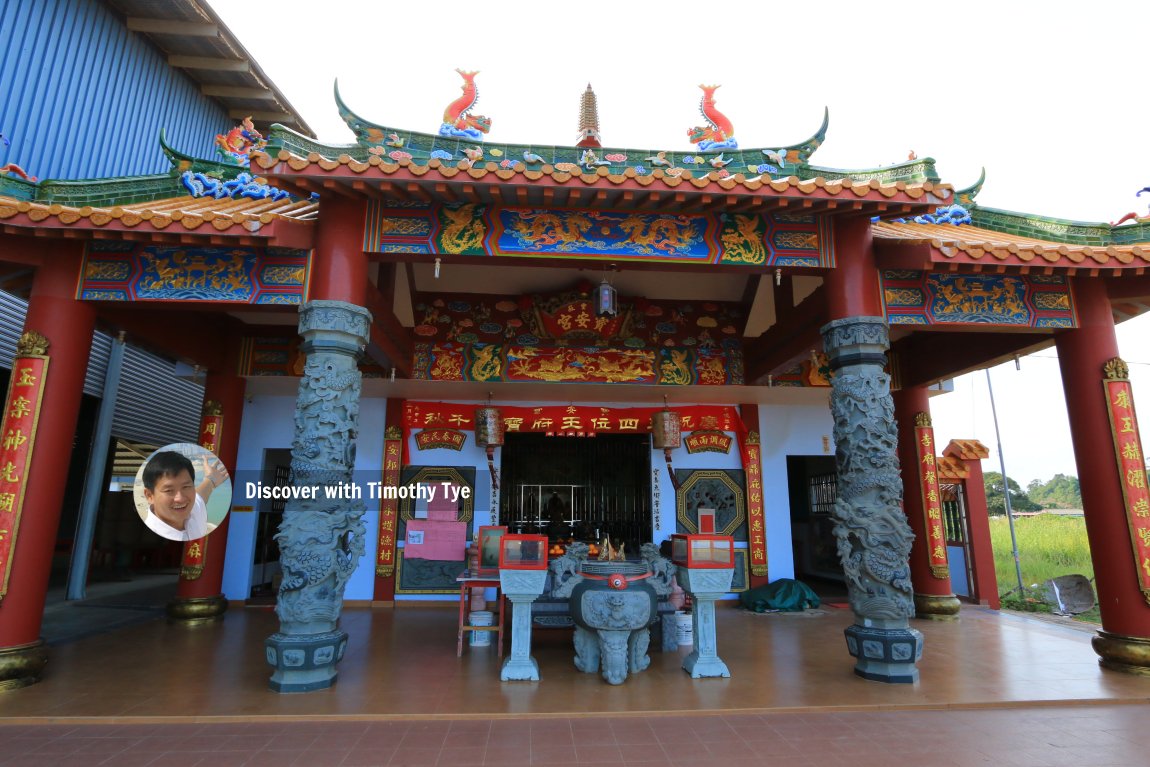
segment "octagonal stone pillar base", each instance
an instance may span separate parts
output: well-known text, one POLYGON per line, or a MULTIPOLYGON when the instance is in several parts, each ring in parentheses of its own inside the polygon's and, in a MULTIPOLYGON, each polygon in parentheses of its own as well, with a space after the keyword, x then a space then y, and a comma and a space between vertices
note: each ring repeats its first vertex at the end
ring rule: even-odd
POLYGON ((923 619, 942 621, 954 621, 959 619, 961 603, 955 595, 938 595, 915 593, 913 597, 915 608, 915 617, 923 619))
POLYGON ((283 693, 308 692, 331 687, 337 679, 336 663, 343 658, 349 635, 340 629, 332 632, 316 634, 289 635, 277 632, 264 641, 267 661, 275 669, 268 683, 273 691, 283 693))
POLYGON ((19 689, 39 682, 43 671, 48 661, 47 647, 42 639, 32 643, 0 649, 0 691, 19 689))
POLYGON ((1099 663, 1104 667, 1112 670, 1141 675, 1150 675, 1150 639, 1112 633, 1100 630, 1092 639, 1092 647, 1099 656, 1099 663))
POLYGON ((197 625, 214 622, 222 618, 228 607, 228 601, 222 593, 211 597, 176 597, 166 605, 166 613, 169 619, 182 625, 197 625))
POLYGON ((897 684, 918 682, 919 672, 915 664, 922 657, 923 637, 919 631, 894 622, 880 621, 868 621, 868 625, 855 624, 844 630, 850 655, 856 658, 855 674, 869 680, 897 684))

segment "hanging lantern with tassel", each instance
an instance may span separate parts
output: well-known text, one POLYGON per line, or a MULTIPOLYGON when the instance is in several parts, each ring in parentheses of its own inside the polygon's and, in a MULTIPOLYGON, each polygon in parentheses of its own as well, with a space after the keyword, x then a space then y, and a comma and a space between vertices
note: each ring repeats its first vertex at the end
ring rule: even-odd
POLYGON ((504 445, 504 438, 503 423, 500 411, 496 408, 489 406, 476 409, 475 432, 476 444, 485 448, 492 479, 492 491, 498 490, 498 479, 494 464, 494 448, 504 445))
POLYGON ((671 455, 672 451, 681 445, 681 417, 677 412, 667 409, 652 414, 652 425, 653 445, 654 449, 663 449, 668 471, 673 487, 678 490, 678 482, 673 472, 671 455))
POLYGON ((597 291, 596 313, 600 317, 614 317, 618 315, 617 295, 617 291, 608 281, 605 276, 597 291))

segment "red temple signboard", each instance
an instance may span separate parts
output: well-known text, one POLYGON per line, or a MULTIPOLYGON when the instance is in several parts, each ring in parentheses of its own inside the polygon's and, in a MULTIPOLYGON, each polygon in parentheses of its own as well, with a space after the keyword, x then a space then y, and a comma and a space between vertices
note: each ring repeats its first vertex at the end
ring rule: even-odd
MULTIPOLYGON (((376 570, 377 576, 386 578, 392 576, 395 570, 396 526, 398 515, 398 497, 394 494, 384 494, 381 501, 376 570)), ((395 488, 399 486, 401 472, 403 435, 398 427, 390 426, 385 430, 384 452, 384 462, 382 476, 383 487, 395 488)))
POLYGON ((424 450, 441 448, 457 450, 462 450, 467 435, 455 429, 435 428, 422 430, 415 435, 417 449, 424 450))
POLYGON ((747 513, 749 533, 750 565, 752 575, 767 577, 767 553, 765 541, 765 517, 764 513, 759 438, 757 432, 749 432, 743 441, 742 448, 747 487, 747 513))
POLYGON ((934 450, 935 444, 931 419, 928 413, 917 413, 915 419, 915 440, 918 457, 918 474, 925 520, 925 528, 927 539, 928 562, 932 574, 937 578, 948 578, 949 574, 945 532, 942 516, 941 498, 934 450))
POLYGON ((728 453, 732 442, 732 438, 720 431, 706 430, 699 430, 684 437, 684 444, 690 454, 709 452, 728 453))
POLYGON ((1132 542, 1140 588, 1145 599, 1150 603, 1150 490, 1147 486, 1147 478, 1131 385, 1129 381, 1127 364, 1118 357, 1105 364, 1103 385, 1105 390, 1117 465, 1132 542))
POLYGON ((47 354, 48 340, 36 333, 25 333, 20 339, 17 355, 13 361, 10 383, 0 430, 0 570, 2 577, 0 584, 0 600, 7 594, 14 550, 20 523, 26 487, 27 471, 31 463, 49 360, 47 354))

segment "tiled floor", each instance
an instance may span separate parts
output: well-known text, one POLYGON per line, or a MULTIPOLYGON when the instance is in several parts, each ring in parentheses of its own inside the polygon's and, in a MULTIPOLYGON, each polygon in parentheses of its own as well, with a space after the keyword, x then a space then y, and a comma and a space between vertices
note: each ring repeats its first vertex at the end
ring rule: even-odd
POLYGON ((435 607, 344 611, 351 642, 335 688, 302 696, 270 693, 261 642, 277 628, 270 610, 235 610, 220 624, 192 629, 158 621, 55 647, 43 683, 0 695, 0 765, 264 765, 673 765, 1043 765, 1150 764, 1150 679, 1101 670, 1090 646, 1090 633, 970 607, 956 623, 914 622, 927 639, 917 685, 886 686, 854 677, 841 632, 851 619, 849 610, 823 609, 810 616, 748 614, 734 609, 719 611, 719 651, 733 678, 692 680, 679 668, 686 648, 674 653, 652 652, 652 667, 617 688, 571 667, 570 632, 536 632, 534 652, 543 677, 540 683, 499 683, 495 648, 469 648, 455 658, 455 610, 435 607))

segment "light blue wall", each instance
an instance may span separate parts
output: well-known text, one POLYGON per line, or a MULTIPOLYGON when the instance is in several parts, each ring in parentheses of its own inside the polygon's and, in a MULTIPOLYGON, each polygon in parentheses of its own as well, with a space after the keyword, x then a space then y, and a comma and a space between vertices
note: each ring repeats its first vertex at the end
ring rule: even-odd
MULTIPOLYGON (((236 479, 223 580, 223 592, 229 600, 249 599, 259 504, 271 505, 271 500, 248 501, 244 497, 244 480, 255 478, 262 469, 266 449, 290 449, 294 430, 295 396, 256 395, 252 397, 244 409, 235 475, 236 479), (255 506, 254 512, 235 512, 235 506, 255 506)), ((365 397, 360 402, 360 434, 356 454, 356 483, 381 480, 386 399, 365 397)), ((374 562, 378 529, 379 501, 365 498, 366 552, 346 588, 345 600, 372 600, 374 587, 374 562)))
POLYGON ((764 504, 766 521, 769 579, 794 578, 794 568, 787 468, 787 455, 833 455, 833 441, 829 442, 830 453, 824 453, 822 436, 831 437, 833 423, 828 405, 765 405, 759 407, 764 504))
POLYGON ((119 18, 96 0, 5 0, 0 3, 0 129, 11 145, 0 144, 0 165, 15 163, 38 178, 91 178, 159 173, 169 169, 158 144, 159 130, 165 127, 169 144, 187 153, 207 158, 215 156, 214 136, 227 130, 231 123, 222 106, 202 95, 188 76, 168 66, 164 56, 141 35, 128 31, 119 18))

